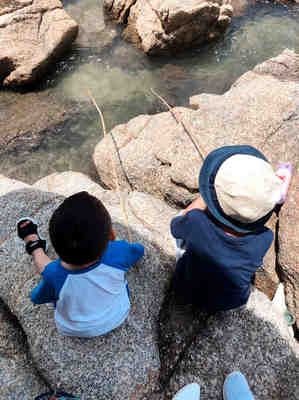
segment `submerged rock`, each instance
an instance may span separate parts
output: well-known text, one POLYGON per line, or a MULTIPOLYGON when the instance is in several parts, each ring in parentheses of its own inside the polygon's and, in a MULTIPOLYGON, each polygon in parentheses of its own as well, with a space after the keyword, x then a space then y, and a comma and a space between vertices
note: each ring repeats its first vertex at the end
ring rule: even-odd
POLYGON ((65 11, 80 24, 78 36, 76 42, 76 47, 91 48, 100 51, 109 46, 110 46, 117 35, 117 31, 116 27, 106 21, 105 21, 103 9, 103 5, 101 0, 86 0, 83 2, 71 2, 65 1, 65 11))
POLYGON ((133 42, 146 53, 152 55, 176 53, 185 49, 197 46, 207 41, 214 40, 222 35, 231 21, 233 10, 231 5, 214 2, 190 0, 183 2, 176 0, 151 0, 117 1, 105 0, 104 5, 109 14, 120 23, 128 23, 123 35, 125 38, 133 42))
POLYGON ((76 38, 78 31, 78 26, 76 22, 69 17, 67 13, 63 10, 60 0, 16 0, 12 2, 6 0, 1 2, 0 9, 0 79, 5 86, 17 86, 27 84, 36 80, 48 69, 52 62, 68 48, 76 38))

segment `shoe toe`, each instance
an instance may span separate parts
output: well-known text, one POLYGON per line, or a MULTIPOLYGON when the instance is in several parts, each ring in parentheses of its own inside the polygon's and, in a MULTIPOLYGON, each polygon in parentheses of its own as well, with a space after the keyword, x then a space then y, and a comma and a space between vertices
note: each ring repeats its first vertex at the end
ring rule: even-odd
POLYGON ((173 400, 200 400, 200 385, 196 383, 192 383, 185 386, 177 392, 175 396, 174 395, 173 400))

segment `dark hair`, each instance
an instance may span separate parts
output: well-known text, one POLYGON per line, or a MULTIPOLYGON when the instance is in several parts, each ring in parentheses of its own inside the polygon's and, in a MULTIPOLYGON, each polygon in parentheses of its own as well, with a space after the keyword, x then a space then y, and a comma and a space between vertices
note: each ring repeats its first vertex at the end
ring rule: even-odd
POLYGON ((82 191, 71 196, 64 200, 62 204, 54 211, 49 223, 49 232, 51 241, 55 250, 58 255, 64 262, 75 265, 82 265, 99 259, 101 255, 107 246, 112 228, 111 218, 108 212, 100 200, 85 191, 82 191))

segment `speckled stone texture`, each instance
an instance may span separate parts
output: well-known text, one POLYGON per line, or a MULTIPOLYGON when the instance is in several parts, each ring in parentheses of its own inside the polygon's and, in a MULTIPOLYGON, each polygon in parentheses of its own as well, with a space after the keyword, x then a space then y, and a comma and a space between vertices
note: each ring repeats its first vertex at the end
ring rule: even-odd
MULTIPOLYGON (((202 399, 222 400, 221 389, 225 375, 235 369, 240 369, 247 376, 255 394, 259 400, 281 399, 298 400, 299 349, 281 317, 276 312, 268 298, 258 291, 254 291, 245 310, 218 314, 211 317, 188 308, 175 307, 169 286, 170 276, 175 264, 173 244, 169 234, 169 222, 176 212, 163 202, 148 195, 136 192, 118 194, 104 190, 82 174, 70 172, 54 174, 38 182, 33 188, 19 182, 0 177, 0 210, 6 221, 0 240, 0 290, 1 296, 21 325, 25 335, 17 336, 19 331, 14 328, 0 341, 10 354, 20 354, 20 345, 15 345, 16 337, 29 348, 32 359, 28 363, 28 369, 33 377, 32 361, 49 387, 71 391, 85 399, 135 399, 164 400, 169 398, 183 385, 194 381, 202 384, 202 399), (38 219, 41 233, 47 236, 47 226, 50 215, 62 200, 63 185, 67 195, 83 190, 87 190, 102 200, 112 214, 114 226, 120 238, 127 238, 125 219, 121 210, 119 194, 124 197, 133 239, 142 242, 146 249, 146 254, 139 266, 128 274, 128 278, 132 301, 132 309, 128 319, 122 326, 105 336, 91 339, 61 337, 56 330, 51 305, 34 306, 27 297, 39 279, 28 256, 24 254, 23 246, 15 237, 15 222, 20 216, 31 215, 38 219), (49 189, 48 184, 54 193, 39 191, 38 187, 49 189)), ((10 362, 3 364, 4 379, 9 380, 13 370, 10 362)), ((36 387, 39 381, 28 381, 31 389, 36 387)), ((54 250, 50 248, 49 256, 55 257, 54 250)))
MULTIPOLYGON (((175 263, 173 245, 168 228, 170 219, 177 213, 164 203, 147 195, 135 192, 124 198, 127 203, 128 214, 133 240, 141 242, 146 247, 146 254, 140 265, 128 274, 128 280, 131 291, 132 309, 126 322, 119 328, 104 336, 93 339, 84 339, 63 337, 57 333, 53 317, 53 310, 51 305, 36 306, 31 303, 28 296, 39 279, 28 255, 24 254, 23 246, 15 237, 15 223, 18 218, 25 215, 34 216, 39 222, 41 233, 47 236, 47 226, 50 215, 62 200, 61 196, 24 187, 14 191, 15 183, 10 185, 10 191, 0 197, 0 210, 6 221, 5 232, 1 232, 2 236, 0 251, 0 290, 2 298, 20 322, 25 332, 33 359, 43 377, 50 386, 72 392, 86 399, 117 399, 130 398, 139 399, 157 389, 160 366, 157 332, 158 315, 163 298, 164 291, 175 263), (138 218, 132 215, 131 206, 138 218)), ((127 238, 124 215, 122 213, 117 194, 94 187, 90 192, 101 198, 111 213, 114 226, 120 238, 127 238)), ((87 178, 86 185, 78 179, 78 191, 90 188, 90 182, 87 178)), ((49 256, 55 256, 51 248, 49 256)), ((55 192, 55 182, 52 188, 55 192)))
POLYGON ((41 393, 49 390, 39 375, 28 353, 28 348, 26 338, 18 322, 2 302, 0 300, 0 322, 1 326, 0 335, 0 381, 1 389, 0 398, 10 400, 31 400, 41 393))
POLYGON ((127 24, 123 36, 134 43, 146 53, 150 55, 173 54, 191 47, 195 47, 200 45, 205 42, 213 40, 222 36, 231 22, 231 18, 233 13, 233 7, 229 4, 224 4, 224 1, 211 2, 202 0, 186 0, 183 2, 176 0, 104 0, 104 6, 106 10, 118 23, 127 24))
POLYGON ((256 399, 261 400, 286 399, 291 400, 299 400, 299 359, 298 344, 289 340, 287 329, 274 311, 268 298, 256 289, 252 294, 245 310, 222 313, 206 318, 201 317, 201 325, 192 343, 183 356, 179 365, 175 368, 166 392, 168 399, 183 385, 193 382, 201 384, 201 399, 222 400, 222 388, 225 376, 234 370, 240 370, 247 378, 256 399))
POLYGON ((0 33, 1 37, 0 50, 0 81, 7 86, 13 86, 22 85, 33 82, 43 74, 56 57, 60 55, 70 46, 76 37, 78 32, 78 25, 63 9, 60 0, 2 0, 0 4, 0 33))
POLYGON ((297 337, 299 341, 299 222, 299 169, 298 171, 299 163, 297 162, 294 176, 292 181, 288 199, 281 211, 281 216, 279 230, 279 243, 280 245, 278 261, 285 287, 286 301, 289 310, 292 312, 296 319, 297 333, 297 337))

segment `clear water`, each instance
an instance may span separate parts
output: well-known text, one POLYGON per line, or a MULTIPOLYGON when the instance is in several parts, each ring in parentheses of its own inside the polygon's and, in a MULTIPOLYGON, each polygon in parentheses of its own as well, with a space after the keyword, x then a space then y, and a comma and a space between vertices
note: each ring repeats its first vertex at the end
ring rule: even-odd
MULTIPOLYGON (((204 92, 221 94, 228 90, 233 82, 241 75, 266 59, 276 56, 286 48, 299 52, 299 7, 290 7, 274 4, 260 3, 248 8, 242 16, 234 18, 232 23, 224 38, 217 42, 170 58, 149 58, 121 39, 119 35, 115 37, 111 44, 103 50, 96 47, 90 48, 75 46, 69 54, 55 66, 55 70, 45 78, 41 86, 33 89, 40 92, 49 92, 61 104, 72 104, 80 110, 57 130, 57 134, 45 135, 38 146, 26 151, 18 149, 8 151, 1 156, 0 169, 2 174, 31 183, 55 171, 73 170, 95 175, 92 160, 92 153, 102 134, 97 115, 88 98, 88 88, 92 92, 103 112, 108 130, 142 113, 154 113, 166 110, 152 94, 149 89, 153 88, 172 104, 188 106, 190 96, 204 92)), ((0 101, 9 101, 10 93, 5 92, 5 97, 0 91, 0 101)), ((91 8, 98 4, 98 0, 90 0, 84 5, 91 8)), ((66 9, 78 1, 65 1, 66 9)), ((16 93, 10 94, 17 101, 16 93)))

